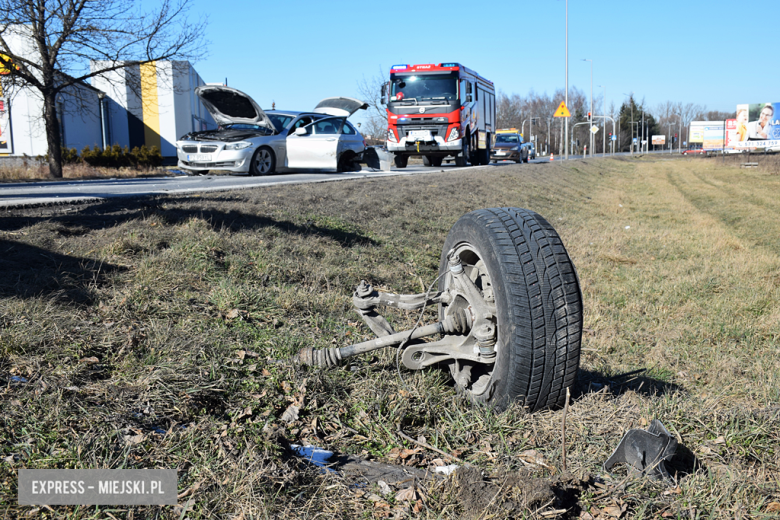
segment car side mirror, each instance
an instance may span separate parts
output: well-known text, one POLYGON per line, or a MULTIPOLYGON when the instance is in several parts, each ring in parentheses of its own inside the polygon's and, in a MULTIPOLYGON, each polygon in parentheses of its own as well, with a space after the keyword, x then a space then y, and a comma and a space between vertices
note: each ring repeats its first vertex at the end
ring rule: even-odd
POLYGON ((294 132, 295 135, 302 136, 307 135, 307 129, 303 127, 298 127, 300 128, 296 128, 294 132))
POLYGON ((387 97, 387 88, 388 84, 384 83, 381 88, 380 99, 380 103, 385 106, 388 102, 387 97))

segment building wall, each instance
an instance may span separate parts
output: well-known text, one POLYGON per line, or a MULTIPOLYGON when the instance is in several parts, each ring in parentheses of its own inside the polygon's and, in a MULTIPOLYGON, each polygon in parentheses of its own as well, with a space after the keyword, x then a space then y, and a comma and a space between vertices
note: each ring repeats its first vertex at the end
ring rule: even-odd
MULTIPOLYGON (((188 61, 166 61, 125 68, 92 78, 92 85, 106 92, 111 101, 112 109, 109 123, 110 143, 131 148, 142 145, 159 147, 164 157, 176 157, 175 142, 183 135, 192 131, 217 127, 199 99, 194 96, 194 88, 205 83, 188 61)), ((93 70, 104 65, 99 62, 92 62, 93 70)))
MULTIPOLYGON (((43 100, 37 90, 12 85, 7 78, 2 81, 2 93, 10 118, 10 128, 4 129, 0 139, 9 138, 11 147, 0 155, 23 156, 42 156, 47 154, 48 150, 43 113, 43 100)), ((101 146, 102 142, 98 91, 85 84, 76 85, 60 93, 57 98, 57 112, 60 123, 62 143, 63 147, 82 149, 86 146, 101 146)), ((29 36, 29 29, 24 26, 14 26, 3 35, 15 54, 35 57, 35 47, 29 36)))

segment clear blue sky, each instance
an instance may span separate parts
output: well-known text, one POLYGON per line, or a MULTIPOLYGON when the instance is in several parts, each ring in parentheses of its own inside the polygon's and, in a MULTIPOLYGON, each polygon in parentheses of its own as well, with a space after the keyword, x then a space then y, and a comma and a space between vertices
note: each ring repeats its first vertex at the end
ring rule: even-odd
MULTIPOLYGON (((450 0, 431 2, 324 0, 258 1, 240 0, 193 0, 191 16, 208 15, 209 56, 193 64, 206 82, 222 82, 227 78, 229 85, 249 93, 264 109, 275 100, 277 108, 308 110, 324 97, 340 95, 356 96, 359 79, 389 72, 390 65, 456 61, 476 70, 506 93, 551 92, 565 85, 565 0, 505 1, 450 0)), ((606 86, 607 101, 619 105, 631 91, 651 108, 666 100, 701 103, 709 110, 735 110, 736 103, 780 102, 780 74, 772 29, 780 13, 780 0, 755 0, 747 4, 717 0, 658 0, 651 2, 569 0, 569 84, 590 93, 590 64, 581 59, 593 59, 593 80, 596 96, 606 86)))

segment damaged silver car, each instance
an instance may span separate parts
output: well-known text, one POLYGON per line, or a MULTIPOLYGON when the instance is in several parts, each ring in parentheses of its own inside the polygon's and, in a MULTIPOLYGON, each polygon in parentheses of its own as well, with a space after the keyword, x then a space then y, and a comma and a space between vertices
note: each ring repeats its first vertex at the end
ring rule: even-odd
POLYGON ((195 173, 204 173, 210 170, 225 171, 238 174, 260 175, 299 170, 352 171, 359 168, 358 164, 367 145, 361 134, 346 119, 358 110, 367 108, 367 104, 357 99, 342 97, 325 98, 311 112, 263 111, 251 97, 234 88, 218 85, 207 85, 196 88, 195 92, 219 126, 216 130, 192 132, 180 138, 176 143, 179 168, 195 173))

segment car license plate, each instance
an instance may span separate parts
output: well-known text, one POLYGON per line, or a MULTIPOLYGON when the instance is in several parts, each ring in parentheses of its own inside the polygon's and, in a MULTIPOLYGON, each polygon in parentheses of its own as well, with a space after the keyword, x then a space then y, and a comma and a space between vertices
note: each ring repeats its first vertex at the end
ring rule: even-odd
POLYGON ((211 159, 212 155, 210 154, 188 154, 187 157, 188 162, 211 162, 211 159))
POLYGON ((506 151, 502 150, 497 150, 496 153, 496 155, 505 155, 506 153, 506 151))
POLYGON ((407 135, 407 140, 414 141, 433 141, 433 139, 430 130, 415 130, 413 131, 409 131, 407 135))

